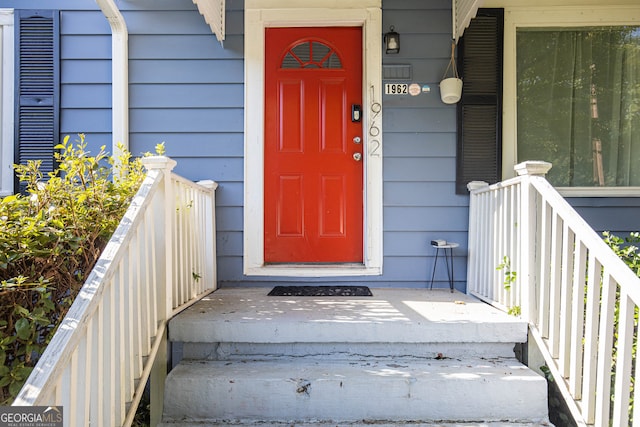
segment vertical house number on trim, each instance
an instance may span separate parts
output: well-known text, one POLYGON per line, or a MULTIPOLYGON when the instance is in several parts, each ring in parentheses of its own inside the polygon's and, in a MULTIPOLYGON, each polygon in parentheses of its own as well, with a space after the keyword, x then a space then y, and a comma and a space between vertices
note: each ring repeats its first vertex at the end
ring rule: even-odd
POLYGON ((405 83, 388 83, 384 85, 385 93, 385 94, 390 95, 404 95, 409 93, 409 85, 405 83))

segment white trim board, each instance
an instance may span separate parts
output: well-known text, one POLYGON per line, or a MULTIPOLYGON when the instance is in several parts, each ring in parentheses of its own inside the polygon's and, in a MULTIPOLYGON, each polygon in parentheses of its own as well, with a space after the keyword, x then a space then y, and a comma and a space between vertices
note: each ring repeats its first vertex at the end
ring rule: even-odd
POLYGON ((13 193, 14 177, 13 171, 14 157, 14 60, 15 53, 14 38, 14 18, 13 9, 0 9, 0 121, 0 197, 9 195, 13 193))
POLYGON ((383 252, 382 247, 383 226, 382 215, 382 113, 381 108, 374 112, 377 107, 381 107, 382 97, 382 13, 380 0, 311 0, 303 2, 295 0, 245 0, 245 94, 244 227, 243 271, 245 275, 315 277, 382 275, 383 252), (363 116, 364 158, 364 264, 341 264, 317 266, 293 265, 264 265, 264 189, 263 185, 264 167, 264 36, 266 27, 290 27, 295 26, 363 26, 363 98, 364 112, 363 116))
MULTIPOLYGON (((535 27, 549 28, 561 27, 640 25, 640 6, 617 5, 607 6, 544 6, 518 7, 505 7, 504 40, 503 97, 503 142, 502 161, 503 167, 502 174, 503 180, 516 176, 512 166, 517 165, 517 92, 516 69, 516 33, 518 28, 535 27)), ((564 197, 639 197, 640 193, 637 187, 582 187, 578 188, 562 187, 557 189, 564 197)))

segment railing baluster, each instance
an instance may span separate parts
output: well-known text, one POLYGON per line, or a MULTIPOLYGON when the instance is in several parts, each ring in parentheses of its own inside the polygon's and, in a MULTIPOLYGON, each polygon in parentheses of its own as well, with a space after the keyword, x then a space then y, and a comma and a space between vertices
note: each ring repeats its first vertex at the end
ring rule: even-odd
MULTIPOLYGON (((133 387, 130 378, 133 374, 132 365, 133 367, 133 333, 131 329, 133 312, 133 286, 131 283, 131 272, 134 267, 132 262, 130 261, 133 254, 133 249, 134 239, 132 238, 128 250, 128 255, 120 271, 118 283, 119 284, 120 296, 119 308, 120 314, 120 335, 116 338, 120 343, 120 358, 116 361, 119 365, 118 373, 122 382, 122 386, 119 392, 122 396, 118 396, 117 402, 126 401, 127 397, 131 395, 133 387), (131 357, 124 356, 129 354, 131 357)), ((124 406, 120 406, 120 414, 124 413, 124 406)))
MULTIPOLYGON (((125 327, 127 320, 128 313, 126 308, 128 304, 125 286, 124 274, 128 267, 128 256, 125 256, 124 263, 120 265, 114 284, 114 302, 112 322, 116 323, 114 330, 115 334, 113 338, 114 347, 112 353, 113 360, 112 365, 114 369, 111 380, 114 385, 113 389, 112 404, 114 409, 113 418, 114 424, 120 425, 123 418, 123 396, 126 392, 125 387, 127 387, 126 374, 125 370, 129 363, 125 359, 126 349, 126 345, 130 331, 127 331, 125 327)), ((130 254, 129 247, 126 252, 130 254)))
POLYGON ((478 198, 479 210, 477 224, 478 224, 479 236, 476 240, 476 247, 475 254, 477 261, 475 262, 477 275, 473 281, 478 284, 476 288, 480 295, 487 297, 490 296, 488 285, 488 281, 486 269, 487 267, 486 257, 488 253, 487 242, 486 236, 488 223, 487 218, 487 193, 482 193, 478 198))
POLYGON ((573 275, 573 297, 571 307, 571 326, 570 351, 570 366, 569 379, 570 391, 576 400, 581 400, 582 394, 583 343, 585 302, 585 286, 586 264, 586 249, 584 245, 580 240, 576 239, 575 246, 574 268, 573 275))
MULTIPOLYGON (((93 356, 92 371, 95 375, 93 381, 97 381, 100 384, 104 384, 105 378, 106 364, 104 351, 105 343, 108 339, 105 332, 105 314, 106 302, 97 307, 94 319, 94 332, 93 334, 94 340, 92 352, 93 356)), ((99 425, 103 419, 105 396, 105 387, 101 387, 91 394, 90 425, 99 425)), ((90 383, 90 379, 86 382, 90 383)))
POLYGON ((551 239, 551 208, 545 200, 540 199, 541 221, 538 238, 539 244, 539 256, 537 262, 536 269, 539 279, 539 298, 540 304, 538 316, 540 332, 543 338, 549 338, 549 324, 550 318, 548 314, 550 309, 550 281, 549 277, 550 273, 551 239))
MULTIPOLYGON (((58 395, 56 399, 58 404, 64 407, 70 408, 71 404, 75 404, 73 399, 77 393, 74 375, 74 367, 73 365, 74 359, 77 360, 77 355, 74 351, 71 357, 71 363, 66 366, 61 376, 58 388, 58 395)), ((75 417, 72 415, 68 420, 63 420, 71 426, 74 426, 75 417)))
POLYGON ((629 296, 624 289, 620 289, 620 301, 617 352, 617 358, 615 366, 615 380, 613 404, 613 426, 628 426, 631 380, 632 352, 632 346, 634 339, 634 305, 629 296))
MULTIPOLYGON (((507 227, 512 230, 511 252, 510 255, 513 262, 512 271, 517 273, 518 271, 522 275, 522 270, 520 270, 521 262, 521 253, 522 239, 521 235, 522 231, 522 219, 521 198, 522 187, 520 183, 517 183, 510 187, 513 217, 507 227)), ((512 301, 508 301, 508 307, 512 308, 521 305, 521 298, 522 286, 518 285, 522 280, 522 276, 518 281, 512 284, 512 289, 514 289, 512 301)))
POLYGON ((115 329, 118 325, 112 323, 117 321, 115 310, 115 284, 113 279, 106 290, 105 301, 104 300, 105 309, 104 330, 106 339, 103 348, 106 357, 105 364, 105 399, 103 403, 105 407, 102 419, 106 425, 115 425, 115 421, 113 417, 115 410, 115 386, 116 382, 115 367, 116 350, 115 339, 115 329))
POLYGON ((87 323, 87 330, 84 345, 84 355, 79 359, 83 364, 82 382, 84 386, 81 392, 83 395, 82 405, 78 405, 78 410, 81 415, 79 418, 81 421, 81 425, 91 425, 91 403, 92 399, 91 384, 87 379, 89 376, 93 375, 95 363, 94 334, 95 318, 90 318, 87 323))
POLYGON ((561 325, 560 317, 561 315, 561 290, 562 250, 563 235, 562 230, 564 229, 563 220, 555 213, 552 222, 552 243, 550 268, 551 272, 550 277, 550 296, 549 319, 549 349, 553 358, 558 358, 559 354, 560 331, 561 325))
POLYGON ((569 374, 570 359, 571 327, 571 305, 573 288, 573 284, 571 280, 572 276, 574 260, 574 254, 573 249, 575 245, 575 241, 573 231, 565 224, 563 232, 563 238, 562 249, 563 253, 562 260, 561 289, 560 330, 559 351, 558 362, 560 371, 565 379, 569 374))
POLYGON ((166 228, 163 221, 155 219, 155 214, 157 208, 161 213, 160 206, 156 205, 161 199, 157 198, 153 206, 147 210, 150 220, 148 227, 151 266, 150 273, 150 304, 147 306, 149 310, 149 336, 154 338, 156 329, 158 327, 159 319, 158 313, 159 313, 160 300, 158 288, 157 284, 159 283, 158 271, 163 262, 161 258, 161 252, 156 251, 156 238, 157 232, 166 228))
MULTIPOLYGON (((496 242, 495 246, 494 259, 499 261, 494 265, 494 269, 503 261, 503 257, 510 254, 510 248, 508 244, 509 238, 509 232, 508 227, 500 227, 499 224, 504 224, 508 217, 508 205, 509 189, 505 192, 500 192, 496 193, 495 204, 495 211, 494 234, 496 242)), ((498 292, 499 300, 507 305, 510 298, 510 293, 504 285, 504 270, 500 271, 495 270, 495 282, 498 287, 498 292)))
POLYGON ((610 405, 611 383, 612 352, 614 337, 614 323, 617 285, 612 279, 606 268, 603 273, 602 284, 602 297, 600 319, 598 331, 598 357, 596 371, 596 389, 595 412, 595 426, 600 427, 609 427, 610 405))
MULTIPOLYGON (((492 263, 486 268, 490 268, 493 273, 491 281, 492 288, 491 295, 499 301, 503 303, 503 288, 500 282, 499 272, 495 270, 496 267, 495 260, 500 259, 499 248, 500 241, 494 237, 488 240, 488 243, 491 249, 489 253, 491 254, 489 261, 492 263)), ((498 205, 497 198, 499 197, 499 193, 491 194, 490 203, 490 207, 491 219, 489 232, 491 233, 491 236, 495 236, 499 226, 497 217, 498 205)))
POLYGON ((600 293, 602 280, 602 268, 598 259, 594 256, 593 251, 589 251, 588 278, 587 288, 585 329, 584 344, 584 375, 580 374, 584 379, 582 386, 582 405, 585 416, 585 421, 590 424, 594 423, 595 411, 596 387, 596 370, 598 354, 597 352, 598 334, 600 293))

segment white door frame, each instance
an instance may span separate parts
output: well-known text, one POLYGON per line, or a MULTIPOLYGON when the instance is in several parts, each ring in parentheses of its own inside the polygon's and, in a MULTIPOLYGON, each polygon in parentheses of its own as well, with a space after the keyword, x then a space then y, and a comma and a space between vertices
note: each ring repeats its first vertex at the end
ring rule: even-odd
POLYGON ((311 277, 377 275, 382 274, 383 251, 382 246, 383 227, 382 214, 382 97, 382 16, 380 0, 310 0, 302 2, 298 0, 245 0, 245 78, 244 215, 244 275, 311 277), (364 185, 363 264, 299 265, 264 265, 264 65, 265 27, 292 27, 296 26, 316 27, 333 26, 361 26, 363 30, 363 136, 364 185))

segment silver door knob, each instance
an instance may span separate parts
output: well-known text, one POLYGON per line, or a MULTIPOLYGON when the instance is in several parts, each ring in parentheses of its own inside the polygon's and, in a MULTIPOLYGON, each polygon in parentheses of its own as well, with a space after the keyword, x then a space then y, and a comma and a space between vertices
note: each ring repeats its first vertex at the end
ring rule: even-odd
POLYGON ((355 161, 361 161, 362 157, 362 154, 358 152, 357 152, 353 154, 353 157, 355 161))

